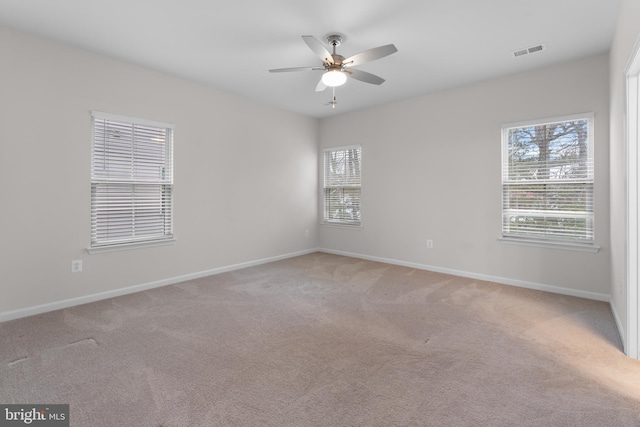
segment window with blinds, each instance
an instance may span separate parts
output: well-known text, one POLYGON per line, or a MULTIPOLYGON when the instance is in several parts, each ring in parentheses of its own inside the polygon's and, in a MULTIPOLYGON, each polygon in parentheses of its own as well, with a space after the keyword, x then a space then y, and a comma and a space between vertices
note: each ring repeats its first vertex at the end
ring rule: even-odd
POLYGON ((594 212, 593 195, 594 191, 593 114, 587 114, 553 119, 545 121, 503 126, 502 131, 503 161, 502 173, 503 207, 502 233, 504 237, 557 241, 594 243, 594 212))
POLYGON ((171 240, 173 236, 173 204, 172 199, 173 185, 172 152, 173 125, 159 123, 101 113, 92 112, 91 201, 91 248, 98 248, 137 243, 171 240))
POLYGON ((361 148, 357 146, 324 149, 324 215, 323 219, 325 223, 349 225, 360 225, 361 221, 360 207, 361 189, 361 148))

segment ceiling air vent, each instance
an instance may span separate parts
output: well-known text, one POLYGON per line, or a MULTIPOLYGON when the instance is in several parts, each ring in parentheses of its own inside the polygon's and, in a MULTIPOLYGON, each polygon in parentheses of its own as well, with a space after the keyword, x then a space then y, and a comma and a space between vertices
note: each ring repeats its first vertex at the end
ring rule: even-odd
POLYGON ((533 46, 527 48, 521 49, 511 52, 512 57, 518 57, 537 52, 539 52, 545 49, 545 45, 544 44, 541 44, 533 46))

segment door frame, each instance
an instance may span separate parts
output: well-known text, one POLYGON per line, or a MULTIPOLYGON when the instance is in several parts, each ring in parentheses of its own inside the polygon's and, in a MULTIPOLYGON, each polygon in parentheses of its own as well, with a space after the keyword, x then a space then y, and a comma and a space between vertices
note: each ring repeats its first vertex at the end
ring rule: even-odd
POLYGON ((640 36, 635 44, 625 71, 625 91, 626 95, 625 124, 625 137, 627 153, 627 235, 627 300, 626 345, 625 351, 628 356, 635 359, 640 359, 640 318, 639 314, 640 304, 640 198, 640 36))

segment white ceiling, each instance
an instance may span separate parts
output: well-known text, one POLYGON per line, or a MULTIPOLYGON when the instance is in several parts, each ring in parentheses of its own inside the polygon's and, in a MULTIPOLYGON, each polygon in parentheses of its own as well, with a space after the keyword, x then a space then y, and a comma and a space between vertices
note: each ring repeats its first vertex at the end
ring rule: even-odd
POLYGON ((607 52, 611 44, 621 0, 331 0, 317 1, 295 0, 238 0, 232 1, 196 0, 0 0, 0 25, 50 38, 211 86, 288 110, 320 118, 596 54, 607 52), (373 47, 393 43, 399 52, 356 68, 382 76, 387 81, 379 86, 351 80, 336 90, 338 104, 335 110, 324 104, 331 100, 331 89, 319 93, 313 92, 322 72, 269 73, 268 69, 303 66, 320 66, 321 62, 301 39, 300 35, 312 35, 322 41, 331 33, 343 34, 344 40, 337 52, 346 57, 373 47), (510 52, 542 43, 547 46, 544 51, 517 58, 511 57, 510 52))

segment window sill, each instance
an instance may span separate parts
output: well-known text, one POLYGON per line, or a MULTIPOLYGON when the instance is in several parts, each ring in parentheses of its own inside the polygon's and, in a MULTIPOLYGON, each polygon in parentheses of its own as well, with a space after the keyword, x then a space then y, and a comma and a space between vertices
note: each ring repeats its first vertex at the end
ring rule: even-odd
POLYGON ((600 249, 600 246, 589 243, 579 243, 556 241, 540 239, 505 237, 503 237, 498 239, 501 243, 513 245, 517 245, 537 247, 556 249, 577 251, 581 252, 598 253, 600 249))
POLYGON ((361 223, 357 224, 344 223, 334 222, 329 222, 325 221, 321 223, 321 225, 339 228, 354 229, 362 229, 362 225, 361 223))
POLYGON ((108 245, 95 247, 88 247, 86 251, 90 254, 94 254, 108 252, 127 250, 142 248, 161 246, 169 245, 175 243, 176 239, 173 238, 169 239, 148 241, 144 241, 132 243, 128 243, 108 245))

